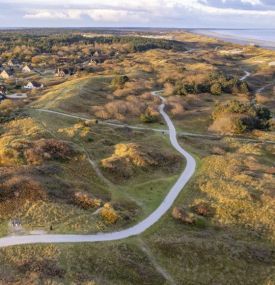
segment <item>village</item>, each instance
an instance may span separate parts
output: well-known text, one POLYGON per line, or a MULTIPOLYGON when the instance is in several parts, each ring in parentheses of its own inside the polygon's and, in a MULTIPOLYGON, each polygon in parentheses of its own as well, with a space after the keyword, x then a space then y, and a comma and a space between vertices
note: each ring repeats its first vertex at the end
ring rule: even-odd
POLYGON ((47 63, 44 60, 42 64, 25 62, 15 57, 7 60, 6 61, 0 58, 0 102, 6 99, 27 99, 31 94, 46 88, 50 85, 51 86, 61 83, 65 80, 72 76, 78 76, 82 73, 89 73, 98 71, 99 65, 103 63, 107 60, 116 57, 116 58, 121 54, 117 51, 113 51, 108 54, 103 54, 100 50, 96 50, 89 56, 81 56, 76 60, 72 60, 71 58, 62 56, 58 57, 55 64, 47 63))

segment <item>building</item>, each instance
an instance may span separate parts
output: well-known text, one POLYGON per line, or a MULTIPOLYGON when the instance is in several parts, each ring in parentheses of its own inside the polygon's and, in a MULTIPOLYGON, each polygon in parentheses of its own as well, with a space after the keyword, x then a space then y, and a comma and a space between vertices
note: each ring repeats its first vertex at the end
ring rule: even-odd
POLYGON ((275 67, 275 61, 271 62, 269 64, 270 67, 275 67))
POLYGON ((30 81, 22 88, 31 90, 36 89, 40 89, 44 87, 44 85, 38 82, 34 81, 30 81))
POLYGON ((92 55, 95 57, 97 57, 101 56, 101 52, 99 51, 94 51, 96 52, 92 55))
POLYGON ((55 76, 60 77, 70 76, 74 74, 75 72, 73 68, 58 68, 55 72, 55 76))
POLYGON ((6 69, 5 71, 5 69, 0 73, 0 77, 4 79, 9 79, 13 77, 14 75, 14 71, 11 69, 6 69))
POLYGON ((18 228, 21 227, 21 223, 20 219, 16 218, 12 220, 11 223, 14 228, 18 228))
POLYGON ((98 56, 93 56, 88 64, 90 66, 101 64, 105 62, 108 58, 108 56, 106 55, 100 55, 98 56))
POLYGON ((7 63, 7 65, 11 67, 18 66, 20 65, 20 61, 17 59, 10 59, 7 63))
POLYGON ((28 65, 26 65, 22 68, 22 72, 24 73, 28 73, 32 72, 32 68, 28 65))
POLYGON ((6 99, 6 96, 4 94, 0 93, 0 102, 6 99))
POLYGON ((6 95, 7 93, 7 89, 4 85, 0 85, 0 94, 2 95, 6 95))

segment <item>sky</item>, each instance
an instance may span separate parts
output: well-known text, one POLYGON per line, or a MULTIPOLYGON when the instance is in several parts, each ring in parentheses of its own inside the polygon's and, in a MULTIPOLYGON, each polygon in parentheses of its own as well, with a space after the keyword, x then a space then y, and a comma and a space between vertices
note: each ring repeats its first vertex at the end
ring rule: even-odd
POLYGON ((0 27, 167 27, 190 28, 275 28, 275 0, 42 0, 0 0, 0 27))

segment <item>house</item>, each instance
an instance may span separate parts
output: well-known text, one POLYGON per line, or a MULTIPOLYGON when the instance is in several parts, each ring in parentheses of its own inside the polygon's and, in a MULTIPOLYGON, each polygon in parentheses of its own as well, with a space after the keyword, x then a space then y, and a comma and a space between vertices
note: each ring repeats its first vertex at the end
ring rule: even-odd
POLYGON ((101 54, 101 52, 99 51, 94 51, 96 52, 92 55, 95 57, 99 57, 101 54))
POLYGON ((6 100, 6 95, 7 91, 6 87, 4 85, 0 85, 0 102, 4 100, 5 98, 6 100))
POLYGON ((55 76, 60 77, 70 76, 74 74, 75 72, 73 68, 58 68, 55 72, 55 76))
POLYGON ((16 218, 12 220, 11 223, 14 228, 17 228, 21 227, 21 221, 17 218, 16 218))
POLYGON ((38 82, 34 81, 30 81, 22 88, 31 90, 36 89, 40 89, 44 87, 44 85, 38 82))
POLYGON ((10 59, 7 63, 8 66, 12 67, 20 65, 20 61, 17 59, 10 59))
POLYGON ((0 93, 0 102, 6 99, 6 96, 5 95, 0 93))
POLYGON ((22 72, 24 73, 28 73, 32 72, 32 70, 31 66, 27 65, 26 65, 22 68, 22 72))
POLYGON ((271 67, 275 66, 275 61, 271 62, 269 64, 270 68, 271 67))
POLYGON ((0 77, 4 79, 9 79, 13 77, 14 75, 14 70, 12 69, 6 69, 5 71, 5 69, 1 72, 0 77))
POLYGON ((99 64, 99 61, 96 59, 92 58, 88 64, 88 66, 91 66, 99 64))
POLYGON ((88 65, 90 66, 95 65, 101 64, 105 62, 108 58, 109 57, 105 55, 101 55, 99 56, 93 56, 90 61, 88 65))
POLYGON ((7 89, 4 85, 0 85, 0 95, 6 95, 7 93, 7 89))

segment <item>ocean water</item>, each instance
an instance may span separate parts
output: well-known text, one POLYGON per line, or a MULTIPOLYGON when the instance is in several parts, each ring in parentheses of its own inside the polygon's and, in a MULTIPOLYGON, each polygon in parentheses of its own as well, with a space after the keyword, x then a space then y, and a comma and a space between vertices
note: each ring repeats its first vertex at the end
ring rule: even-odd
POLYGON ((265 47, 275 48, 275 29, 199 29, 194 31, 197 33, 207 35, 222 39, 239 43, 253 43, 258 44, 265 47))
POLYGON ((222 35, 226 35, 250 40, 264 41, 273 42, 275 43, 275 28, 274 30, 272 29, 264 30, 266 29, 258 29, 254 30, 214 30, 212 31, 222 35))

